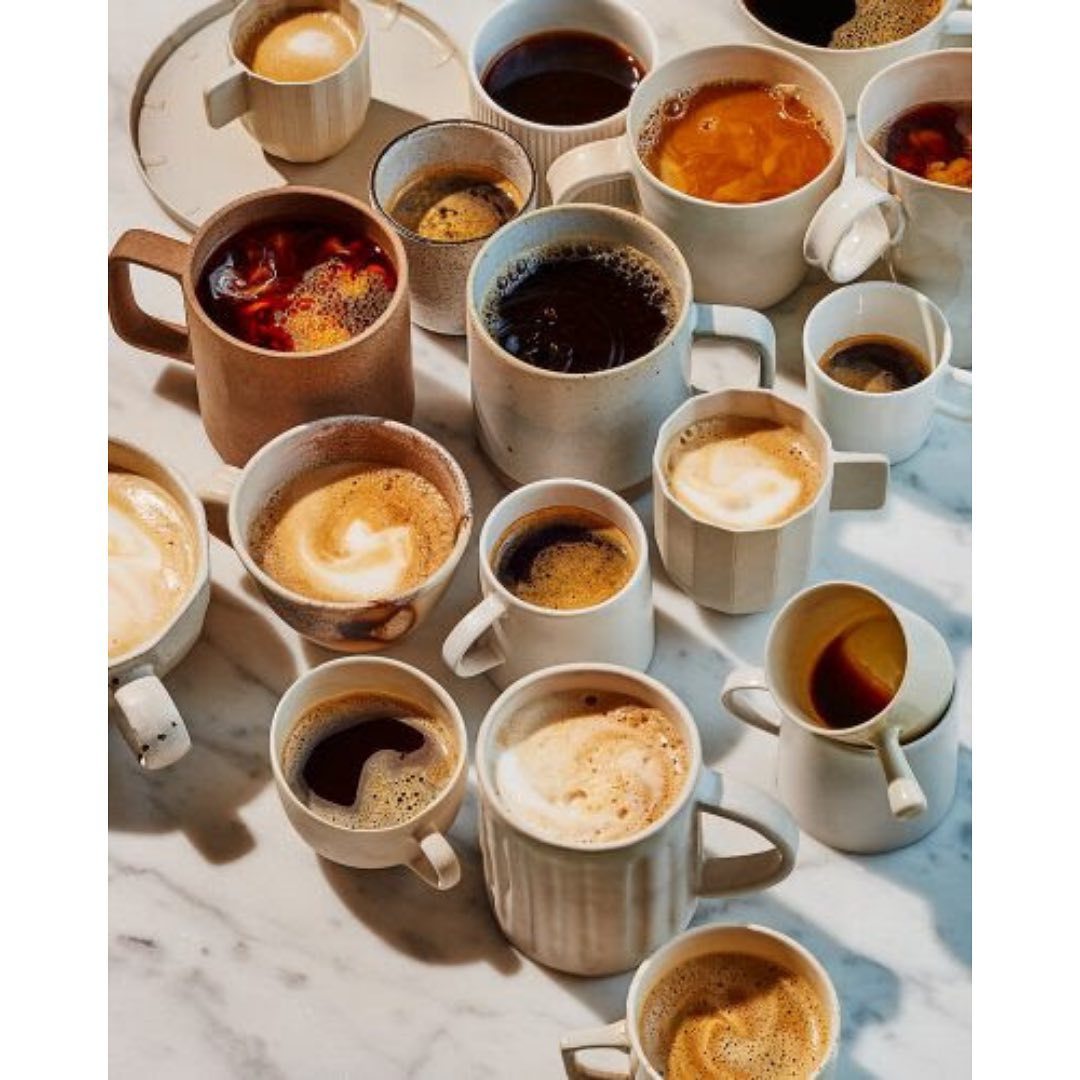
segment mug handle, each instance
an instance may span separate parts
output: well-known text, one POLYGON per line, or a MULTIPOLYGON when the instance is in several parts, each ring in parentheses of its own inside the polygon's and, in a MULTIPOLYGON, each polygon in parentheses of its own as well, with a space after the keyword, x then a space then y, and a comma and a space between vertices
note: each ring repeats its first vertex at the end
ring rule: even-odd
POLYGON ((470 678, 489 670, 505 662, 505 655, 494 641, 480 647, 479 641, 506 612, 506 605, 500 597, 493 594, 486 597, 463 617, 451 631, 444 642, 442 652, 444 662, 459 677, 470 678))
POLYGON ((626 137, 621 135, 616 137, 585 144, 568 150, 555 160, 549 168, 546 175, 552 204, 570 202, 589 186, 632 176, 632 164, 626 137))
POLYGON ((169 766, 182 758, 191 748, 191 740, 179 711, 160 679, 151 672, 146 672, 112 690, 119 709, 117 727, 145 770, 157 770, 169 766))
POLYGON ((113 327, 122 340, 139 349, 164 355, 175 360, 191 362, 189 333, 187 327, 147 314, 135 300, 131 279, 131 264, 154 270, 181 281, 189 258, 189 244, 157 233, 137 229, 127 231, 119 238, 108 256, 108 306, 113 327))
POLYGON ((776 368, 776 335, 771 321, 761 313, 747 308, 713 304, 694 304, 692 315, 692 333, 696 336, 702 336, 743 341, 755 348, 759 356, 759 387, 770 388, 774 385, 776 368))
POLYGON ((843 284, 853 281, 864 273, 892 246, 898 243, 904 233, 905 219, 902 206, 897 198, 865 177, 857 176, 843 184, 829 195, 814 214, 804 238, 804 259, 812 266, 823 269, 832 281, 843 284))
POLYGON ((239 467, 228 465, 223 465, 199 485, 197 494, 200 501, 207 506, 228 506, 243 470, 239 467))
POLYGON ((758 668, 745 667, 734 669, 725 680, 720 695, 721 703, 726 710, 739 719, 776 737, 780 733, 782 717, 773 700, 765 679, 764 672, 758 668), (749 691, 758 691, 768 695, 771 712, 764 712, 740 699, 739 695, 749 691))
POLYGON ((589 1049, 617 1049, 629 1055, 630 1047, 626 1021, 621 1020, 607 1026, 574 1032, 560 1039, 560 1051, 566 1076, 572 1080, 630 1080, 629 1061, 626 1069, 618 1072, 590 1069, 579 1064, 577 1059, 578 1051, 589 1049))
POLYGON ((884 455, 873 453, 861 453, 845 451, 833 451, 834 468, 830 510, 870 510, 879 509, 885 504, 889 481, 889 461, 884 455))
POLYGON ((247 94, 248 80, 246 71, 240 64, 234 63, 204 90, 203 96, 206 119, 212 129, 218 129, 238 118, 248 111, 248 98, 247 94))
POLYGON ((419 852, 406 865, 427 884, 442 892, 456 886, 460 880, 461 873, 459 860, 446 838, 439 831, 432 831, 418 840, 419 852))
POLYGON ((748 855, 706 857, 702 860, 697 874, 696 894, 705 897, 728 897, 764 889, 786 878, 795 868, 799 836, 797 825, 785 807, 763 791, 706 768, 703 772, 703 789, 697 798, 697 812, 734 821, 758 833, 772 845, 772 850, 748 855))
POLYGON ((919 816, 927 810, 927 799, 913 771, 900 742, 900 728, 890 725, 874 740, 887 783, 887 796, 891 813, 898 819, 905 820, 919 816))
MULTIPOLYGON (((935 409, 945 415, 963 422, 972 423, 972 410, 970 405, 966 407, 950 402, 938 397, 935 401, 935 409)), ((949 364, 949 374, 953 381, 972 390, 972 372, 958 368, 949 364)))

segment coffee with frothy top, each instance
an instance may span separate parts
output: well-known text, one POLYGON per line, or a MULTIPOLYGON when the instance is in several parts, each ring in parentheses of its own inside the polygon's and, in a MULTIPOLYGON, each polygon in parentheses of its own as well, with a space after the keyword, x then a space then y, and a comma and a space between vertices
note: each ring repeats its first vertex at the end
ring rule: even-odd
POLYGON ((243 61, 255 74, 277 82, 308 82, 323 78, 342 68, 356 53, 360 44, 360 36, 343 16, 336 11, 310 9, 288 11, 279 19, 260 26, 241 50, 243 61))

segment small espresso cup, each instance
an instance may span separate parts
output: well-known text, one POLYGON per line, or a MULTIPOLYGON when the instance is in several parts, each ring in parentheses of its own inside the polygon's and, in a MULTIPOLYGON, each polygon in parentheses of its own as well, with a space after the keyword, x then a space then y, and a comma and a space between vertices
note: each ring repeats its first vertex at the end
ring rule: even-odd
POLYGON ((463 554, 471 532, 473 516, 470 489, 457 461, 439 443, 412 427, 380 418, 344 415, 297 426, 268 443, 241 470, 227 466, 202 493, 203 502, 227 502, 229 535, 233 549, 273 610, 300 635, 330 650, 361 653, 378 651, 402 639, 424 619, 445 591, 463 554), (408 591, 368 600, 334 601, 304 595, 282 585, 259 565, 251 551, 252 532, 272 499, 295 477, 318 467, 351 463, 376 464, 410 469, 428 480, 447 501, 457 521, 453 549, 434 572, 408 591))
POLYGON ((371 100, 370 39, 359 6, 348 0, 244 0, 234 12, 228 34, 228 67, 204 92, 205 117, 212 128, 220 128, 240 117, 249 132, 267 153, 292 162, 305 163, 321 161, 340 151, 361 128, 371 100), (359 40, 354 54, 335 71, 310 81, 279 81, 256 73, 245 63, 247 52, 257 36, 284 16, 322 10, 339 14, 359 40))
POLYGON ((823 203, 806 233, 805 250, 806 261, 824 270, 833 281, 843 284, 855 280, 883 256, 893 277, 923 292, 943 310, 953 331, 953 362, 961 367, 971 367, 971 189, 952 186, 917 176, 888 163, 876 147, 881 131, 904 111, 919 104, 972 101, 971 49, 945 49, 908 58, 889 66, 868 82, 859 99, 855 123, 857 138, 855 174, 823 203))
POLYGON ((598 661, 644 670, 652 658, 654 646, 654 622, 647 536, 638 516, 623 499, 598 485, 578 480, 558 479, 534 482, 507 495, 488 516, 481 532, 479 547, 479 577, 483 599, 453 629, 443 645, 443 659, 455 674, 464 678, 486 673, 499 689, 544 667, 576 661, 598 661), (517 597, 500 582, 493 565, 507 532, 527 514, 564 507, 586 510, 602 516, 622 531, 632 546, 635 565, 630 578, 616 594, 593 606, 561 610, 543 607, 517 597))
POLYGON ((125 441, 109 437, 109 468, 132 473, 158 484, 177 502, 194 534, 196 557, 190 584, 175 612, 155 633, 126 652, 109 659, 108 679, 110 692, 117 706, 116 723, 123 737, 143 767, 152 771, 172 764, 186 754, 192 742, 177 708, 161 679, 186 656, 201 632, 210 598, 209 546, 206 522, 202 505, 178 473, 145 451, 125 441))
POLYGON ((286 691, 275 710, 270 731, 270 759, 276 787, 288 820, 304 842, 326 860, 363 870, 405 865, 429 885, 440 890, 452 888, 460 879, 460 863, 445 836, 458 814, 467 786, 466 730, 461 714, 451 696, 431 678, 408 664, 386 658, 352 657, 330 661, 305 673, 286 691), (391 695, 412 702, 447 725, 454 738, 455 763, 446 785, 433 801, 407 821, 388 827, 352 828, 327 820, 310 808, 290 783, 283 765, 283 753, 291 732, 309 709, 332 698, 355 692, 391 695))
POLYGON ((813 410, 837 450, 882 453, 894 464, 912 456, 928 439, 935 412, 970 423, 972 410, 944 400, 938 395, 943 383, 950 380, 971 387, 972 374, 951 365, 952 334, 942 311, 920 292, 897 283, 875 281, 854 284, 836 290, 813 307, 804 325, 803 344, 806 379, 813 410), (910 387, 876 394, 849 387, 832 378, 821 366, 822 358, 841 341, 881 335, 908 344, 929 365, 926 376, 910 387))
MULTIPOLYGON (((480 839, 487 890, 497 920, 507 938, 527 956, 557 970, 591 976, 626 971, 689 924, 699 897, 726 897, 757 891, 779 882, 795 868, 798 832, 786 809, 764 793, 704 766, 695 719, 680 699, 658 681, 628 669, 604 664, 568 664, 545 669, 523 678, 505 690, 488 711, 477 737, 476 768, 480 799, 480 839), (682 786, 665 812, 643 830, 622 840, 594 843, 554 839, 521 818, 498 787, 497 767, 518 714, 563 692, 626 695, 666 714, 685 744, 688 766, 682 786), (746 855, 707 856, 702 849, 702 817, 713 816, 736 822, 763 837, 767 849, 746 855)), ((539 727, 557 718, 540 718, 539 727)))
POLYGON ((266 441, 298 424, 323 417, 352 413, 409 421, 414 406, 406 256, 396 234, 358 200, 325 189, 288 186, 243 196, 212 215, 188 243, 141 229, 123 233, 109 255, 109 311, 115 332, 130 345, 193 365, 202 419, 211 443, 227 463, 241 466, 266 441), (330 348, 305 352, 282 352, 252 345, 223 330, 204 309, 196 290, 218 245, 255 223, 291 220, 328 222, 361 231, 382 247, 397 271, 397 285, 386 311, 359 335, 330 348), (182 327, 144 312, 133 297, 131 266, 159 271, 181 283, 186 322, 182 327))
POLYGON ((380 212, 401 240, 409 262, 412 317, 416 325, 441 334, 464 335, 466 326, 466 306, 464 282, 472 263, 487 237, 464 240, 442 240, 425 237, 395 220, 390 211, 394 197, 410 179, 429 170, 457 166, 482 167, 511 182, 523 198, 517 214, 529 209, 535 202, 536 174, 527 153, 511 134, 480 122, 450 119, 431 122, 406 132, 385 147, 373 167, 370 185, 371 205, 380 212))
POLYGON ((689 269, 677 246, 660 229, 632 213, 609 207, 585 205, 546 208, 521 216, 490 238, 473 264, 467 285, 469 365, 478 441, 498 472, 515 485, 558 475, 588 480, 621 492, 634 487, 648 478, 652 443, 664 419, 692 393, 691 346, 695 335, 724 338, 749 344, 759 355, 759 385, 772 386, 775 375, 775 333, 767 317, 746 308, 694 304, 689 269), (660 343, 648 353, 619 367, 585 374, 568 374, 535 367, 504 350, 489 331, 484 313, 486 302, 510 267, 529 253, 563 245, 586 245, 590 243, 633 250, 653 261, 672 291, 676 310, 674 324, 660 343))
POLYGON ((878 510, 885 502, 889 473, 886 457, 834 450, 825 430, 809 413, 774 393, 760 390, 722 390, 690 399, 664 422, 657 439, 653 459, 654 525, 656 540, 664 566, 676 585, 701 605, 732 615, 766 611, 805 585, 831 510, 878 510), (734 528, 703 519, 679 502, 670 488, 666 465, 681 433, 694 422, 722 416, 745 417, 789 425, 809 438, 821 465, 821 484, 811 501, 795 514, 775 524, 752 528, 734 528))
POLYGON ((607 1026, 580 1031, 563 1037, 559 1044, 568 1080, 584 1080, 594 1077, 610 1080, 663 1080, 666 1063, 652 1060, 647 1055, 643 1012, 650 993, 661 981, 684 965, 703 956, 728 953, 770 961, 806 979, 819 996, 828 1024, 825 1048, 820 1066, 811 1074, 812 1080, 823 1080, 834 1075, 840 1042, 841 1014, 837 993, 824 967, 808 950, 793 939, 770 928, 749 924, 713 924, 686 931, 659 949, 638 968, 628 990, 625 1018, 607 1026), (618 1071, 593 1072, 578 1061, 583 1050, 619 1050, 629 1056, 625 1067, 618 1071))
MULTIPOLYGON (((550 200, 545 179, 550 163, 572 147, 616 135, 624 128, 626 109, 590 123, 571 125, 555 125, 533 122, 512 114, 492 99, 482 84, 489 65, 513 44, 533 35, 554 31, 579 30, 602 36, 628 48, 649 71, 656 63, 659 50, 655 34, 643 14, 619 0, 511 0, 497 7, 479 28, 471 43, 468 62, 472 116, 509 132, 523 145, 536 167, 538 184, 537 203, 546 206, 550 200)), ((633 190, 624 182, 603 185, 588 191, 591 201, 632 205, 633 190)))
POLYGON ((806 230, 819 207, 840 181, 845 161, 846 120, 843 107, 833 87, 813 66, 788 52, 762 45, 719 45, 679 55, 656 69, 641 82, 630 101, 623 132, 565 153, 548 169, 547 178, 553 203, 570 201, 596 182, 631 177, 645 217, 666 233, 684 255, 693 279, 693 296, 700 301, 763 309, 780 301, 798 287, 807 272, 802 247, 806 230), (826 128, 833 152, 823 171, 800 188, 781 197, 754 203, 719 203, 686 194, 662 181, 644 165, 638 142, 654 111, 672 96, 700 86, 730 80, 795 85, 826 128))

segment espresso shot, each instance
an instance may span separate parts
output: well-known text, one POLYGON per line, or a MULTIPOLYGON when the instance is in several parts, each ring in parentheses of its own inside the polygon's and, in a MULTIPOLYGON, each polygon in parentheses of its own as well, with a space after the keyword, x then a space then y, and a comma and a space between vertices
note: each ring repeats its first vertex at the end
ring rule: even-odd
POLYGON ((879 394, 905 390, 918 384, 931 374, 932 366, 925 356, 907 341, 884 335, 861 335, 842 340, 834 345, 820 360, 820 368, 833 380, 850 389, 866 393, 879 394))
POLYGON ((876 47, 906 38, 929 23, 940 13, 944 0, 808 0, 744 0, 748 11, 767 27, 777 33, 807 45, 837 49, 852 49, 876 47))
POLYGON ((484 239, 518 214, 524 203, 524 196, 514 183, 495 169, 480 165, 450 165, 422 169, 409 178, 392 196, 387 212, 397 223, 423 239, 441 242, 459 242, 484 239))

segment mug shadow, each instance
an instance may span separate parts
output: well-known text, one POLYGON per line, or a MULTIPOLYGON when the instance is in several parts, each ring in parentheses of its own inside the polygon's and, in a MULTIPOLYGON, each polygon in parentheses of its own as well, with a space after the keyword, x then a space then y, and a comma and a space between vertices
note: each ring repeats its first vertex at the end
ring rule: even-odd
POLYGON ((162 370, 153 387, 155 393, 165 400, 187 409, 195 414, 199 414, 199 402, 193 366, 185 363, 174 362, 169 364, 162 370))

